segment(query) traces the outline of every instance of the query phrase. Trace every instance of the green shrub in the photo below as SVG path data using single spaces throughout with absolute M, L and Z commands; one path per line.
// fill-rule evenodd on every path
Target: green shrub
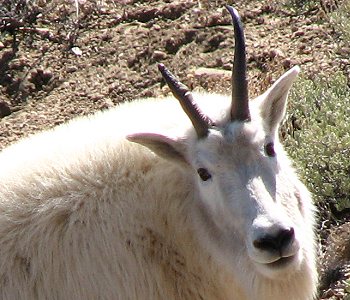
M 340 2 L 339 6 L 333 11 L 332 11 L 328 14 L 330 21 L 330 22 L 334 27 L 337 33 L 341 38 L 342 41 L 349 46 L 350 46 L 350 0 L 345 0 L 341 2 Z
M 341 211 L 350 208 L 350 89 L 343 75 L 338 74 L 329 80 L 319 80 L 315 82 L 305 79 L 299 79 L 292 89 L 289 100 L 288 116 L 283 128 L 282 135 L 289 154 L 295 161 L 305 182 L 314 195 L 316 202 L 323 201 L 334 204 L 337 210 Z
M 320 6 L 320 1 L 318 0 L 277 0 L 279 1 L 275 0 L 273 2 L 277 7 L 281 7 L 290 11 L 297 13 L 308 11 L 311 11 L 315 9 Z
M 345 296 L 345 300 L 350 300 L 350 279 L 349 279 L 345 281 L 345 292 L 348 294 Z

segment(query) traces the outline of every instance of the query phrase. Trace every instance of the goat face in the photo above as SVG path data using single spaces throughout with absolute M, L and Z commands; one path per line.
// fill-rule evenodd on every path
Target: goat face
M 189 117 L 196 133 L 180 139 L 151 133 L 139 133 L 128 136 L 128 139 L 146 146 L 162 157 L 180 162 L 180 166 L 193 173 L 196 183 L 194 189 L 198 196 L 196 215 L 203 240 L 207 241 L 207 246 L 215 252 L 225 265 L 231 265 L 248 263 L 265 276 L 271 278 L 281 278 L 283 274 L 293 274 L 293 270 L 300 270 L 306 254 L 305 245 L 310 245 L 302 231 L 309 230 L 312 238 L 312 220 L 308 219 L 309 196 L 306 189 L 297 178 L 278 140 L 278 131 L 279 125 L 284 116 L 288 92 L 300 68 L 295 67 L 286 73 L 269 89 L 257 99 L 249 101 L 246 83 L 246 74 L 244 36 L 238 14 L 233 8 L 229 7 L 235 27 L 235 54 L 232 80 L 233 84 L 232 101 L 223 117 L 213 119 L 201 112 L 187 88 L 177 80 L 163 65 L 159 67 L 163 77 Z M 207 94 L 207 98 L 214 100 L 215 96 Z
M 307 226 L 303 220 L 303 213 L 301 209 L 300 196 L 304 191 L 299 189 L 300 184 L 290 168 L 284 152 L 278 141 L 269 133 L 265 131 L 260 123 L 254 121 L 252 112 L 252 121 L 248 123 L 236 122 L 221 130 L 211 129 L 207 137 L 192 147 L 191 164 L 193 171 L 197 171 L 196 182 L 199 195 L 200 226 L 210 236 L 209 240 L 218 251 L 224 251 L 224 261 L 228 258 L 232 261 L 224 262 L 233 264 L 237 262 L 237 253 L 243 251 L 253 265 L 265 275 L 271 278 L 275 278 L 285 272 L 291 273 L 292 268 L 298 270 L 303 259 L 302 241 L 300 237 L 303 227 Z
M 284 115 L 287 93 L 298 72 L 298 68 L 294 68 L 283 76 L 263 95 L 251 102 L 250 107 L 251 120 L 248 122 L 234 121 L 222 126 L 210 128 L 206 138 L 195 140 L 192 145 L 188 146 L 186 160 L 195 173 L 200 202 L 200 225 L 207 233 L 212 235 L 208 241 L 213 241 L 218 251 L 228 250 L 224 256 L 231 259 L 231 264 L 236 263 L 238 253 L 249 257 L 249 261 L 263 274 L 271 278 L 278 278 L 283 273 L 293 274 L 292 270 L 298 270 L 304 259 L 303 254 L 304 250 L 303 231 L 310 226 L 311 220 L 305 220 L 304 203 L 310 201 L 309 196 L 307 192 L 296 176 L 282 147 L 278 140 L 278 125 Z M 219 123 L 219 119 L 214 122 Z

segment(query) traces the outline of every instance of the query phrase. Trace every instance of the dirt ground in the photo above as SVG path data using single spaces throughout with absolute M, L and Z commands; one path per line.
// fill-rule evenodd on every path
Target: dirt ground
M 285 7 L 277 1 L 195 1 L 191 0 L 173 1 L 148 1 L 116 0 L 90 2 L 86 0 L 35 1 L 31 4 L 21 5 L 9 0 L 8 6 L 3 5 L 0 18 L 0 137 L 0 149 L 22 137 L 43 129 L 53 127 L 78 115 L 83 115 L 111 107 L 120 102 L 142 97 L 167 95 L 169 91 L 162 81 L 156 64 L 161 61 L 192 89 L 230 93 L 230 72 L 232 65 L 233 43 L 233 30 L 230 17 L 224 8 L 224 4 L 230 4 L 239 9 L 245 28 L 248 61 L 250 97 L 262 92 L 284 71 L 295 65 L 300 65 L 304 76 L 311 78 L 321 76 L 328 77 L 340 70 L 350 79 L 350 49 L 345 47 L 336 31 L 329 22 L 327 14 L 337 7 L 341 1 L 321 1 L 315 5 L 293 10 Z M 320 250 L 322 282 L 320 299 L 347 299 L 343 281 L 350 276 L 350 248 L 341 243 L 331 243 L 343 237 L 349 241 L 349 225 L 345 224 L 332 230 L 330 235 L 323 237 L 333 245 Z

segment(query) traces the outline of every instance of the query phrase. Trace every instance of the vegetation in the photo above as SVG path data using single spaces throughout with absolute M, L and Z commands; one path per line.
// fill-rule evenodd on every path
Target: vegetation
M 285 141 L 290 155 L 298 164 L 301 174 L 304 178 L 306 183 L 315 196 L 316 201 L 330 203 L 336 216 L 346 212 L 350 209 L 350 132 L 349 128 L 350 120 L 350 90 L 345 77 L 339 73 L 329 80 L 321 80 L 313 81 L 305 79 L 298 80 L 291 93 L 290 100 L 289 114 L 285 127 L 286 132 Z
M 330 19 L 331 25 L 332 23 L 336 31 L 340 36 L 343 42 L 348 46 L 350 46 L 350 0 L 346 0 L 342 2 L 338 8 L 328 14 Z
M 299 79 L 290 95 L 290 107 L 288 111 L 291 112 L 286 121 L 284 134 L 286 144 L 290 155 L 297 163 L 301 175 L 312 192 L 318 204 L 323 207 L 329 207 L 335 218 L 341 218 L 350 214 L 350 131 L 349 127 L 350 121 L 350 87 L 348 70 L 344 70 L 330 78 L 316 79 L 312 81 L 307 79 Z M 290 8 L 310 8 L 315 5 L 322 7 L 325 14 L 336 32 L 336 42 L 339 46 L 338 55 L 343 56 L 346 51 L 346 47 L 350 46 L 350 1 L 312 1 L 288 0 L 283 3 Z

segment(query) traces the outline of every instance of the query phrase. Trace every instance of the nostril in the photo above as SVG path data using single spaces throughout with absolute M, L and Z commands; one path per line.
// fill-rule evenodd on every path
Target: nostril
M 292 226 L 291 228 L 282 230 L 278 238 L 279 238 L 278 245 L 279 243 L 279 249 L 281 250 L 288 246 L 293 240 L 294 238 L 294 229 Z
M 267 234 L 264 236 L 260 238 L 253 241 L 253 245 L 258 249 L 268 251 L 272 251 L 274 250 L 281 251 L 289 245 L 294 239 L 294 228 L 290 227 L 292 228 L 283 229 L 279 230 L 277 234 L 271 235 L 273 234 Z

